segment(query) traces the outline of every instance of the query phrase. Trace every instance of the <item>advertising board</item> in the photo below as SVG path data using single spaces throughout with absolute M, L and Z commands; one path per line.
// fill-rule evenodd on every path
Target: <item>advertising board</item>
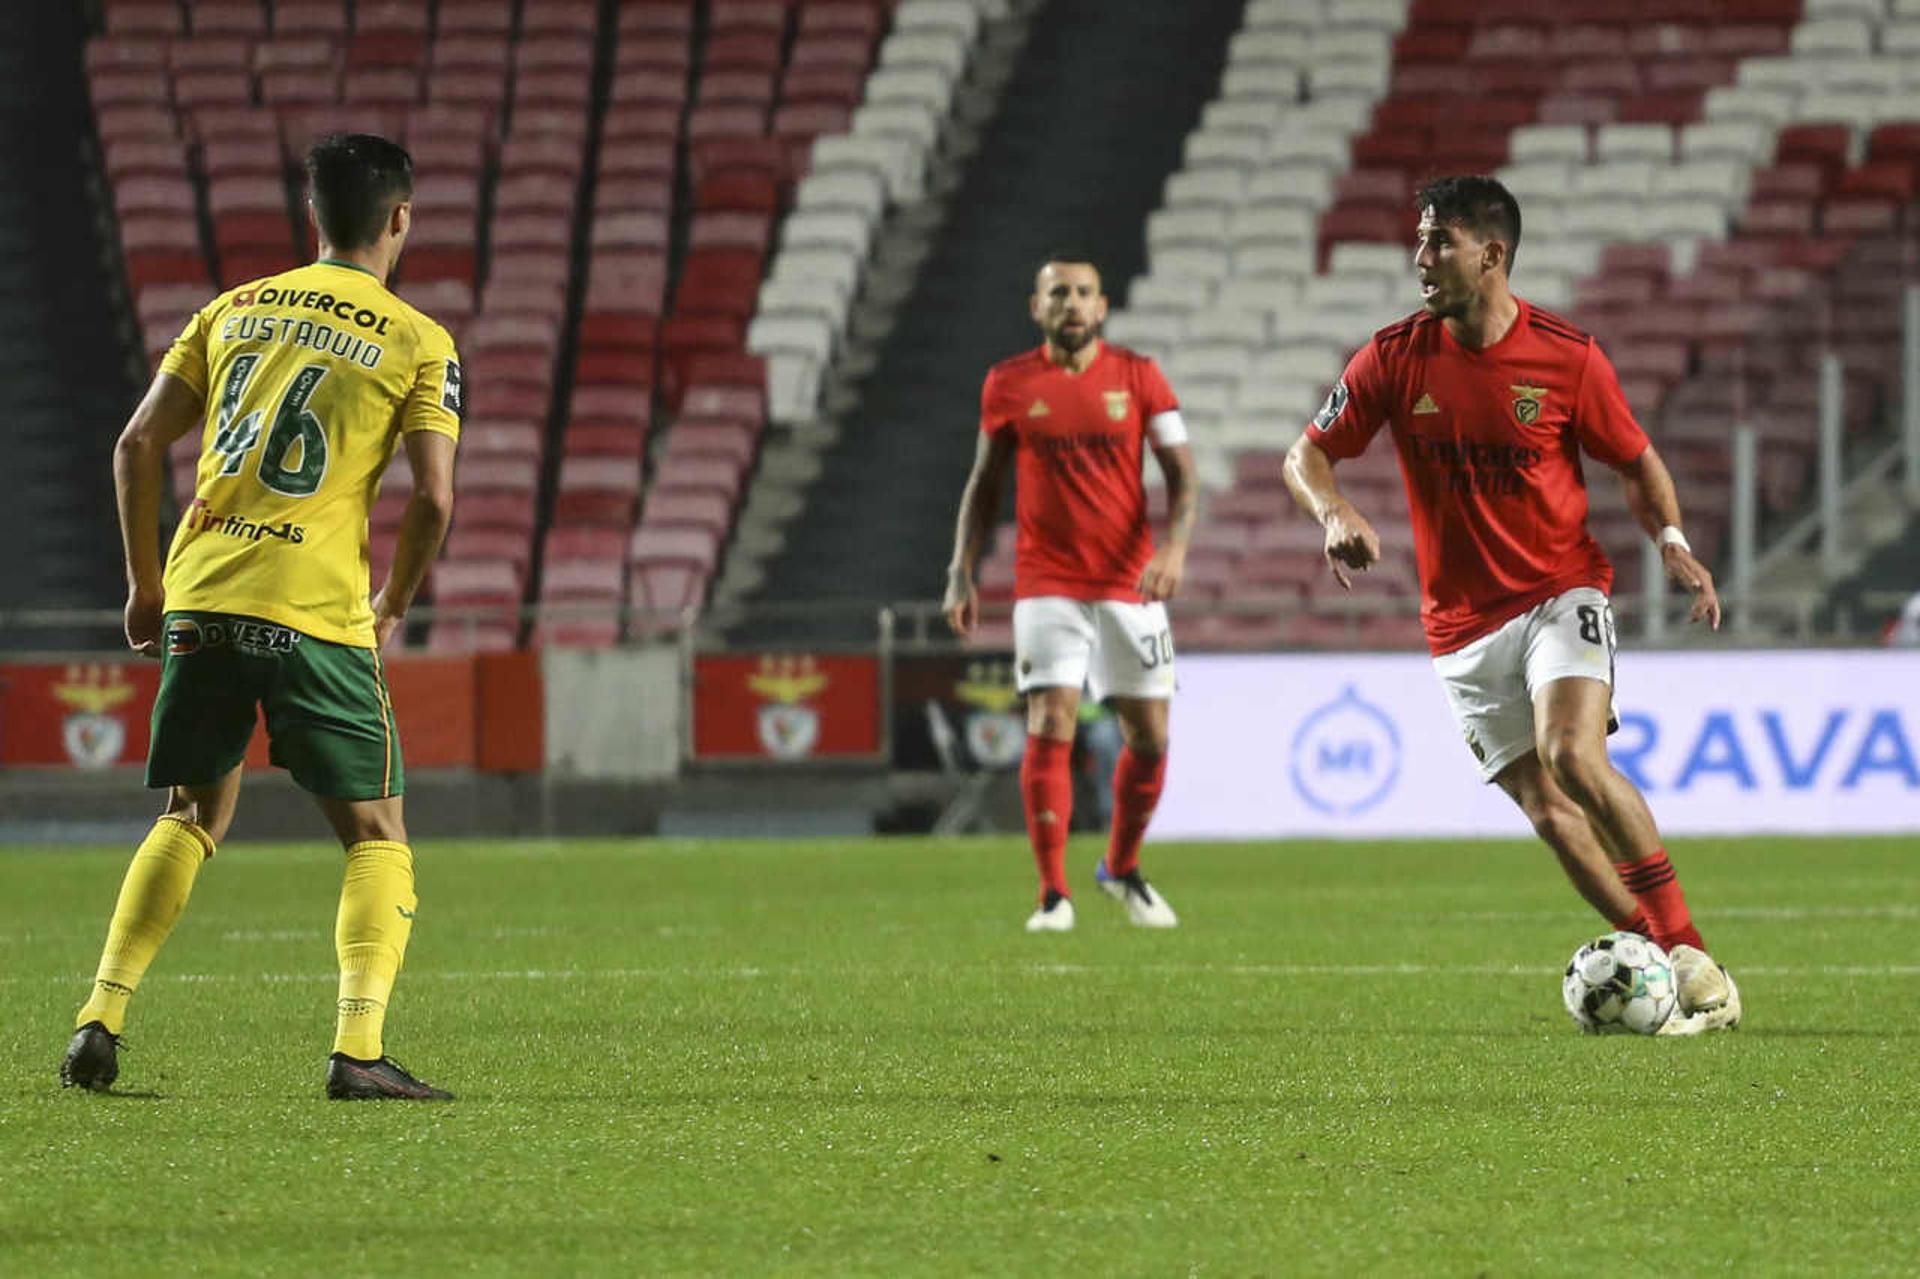
M 1498 787 L 1483 784 L 1427 658 L 1415 654 L 1183 655 L 1175 703 L 1168 786 L 1153 827 L 1154 838 L 1203 838 L 1527 835 L 1531 828 Z M 1642 789 L 1667 834 L 1920 832 L 1920 652 L 1871 650 L 1824 651 L 1623 652 L 1619 658 L 1615 702 L 1622 726 L 1608 742 L 1614 764 Z

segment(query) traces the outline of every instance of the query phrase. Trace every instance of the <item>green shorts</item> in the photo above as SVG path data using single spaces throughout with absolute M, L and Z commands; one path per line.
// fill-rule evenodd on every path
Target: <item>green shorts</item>
M 202 785 L 219 780 L 243 760 L 257 720 L 256 707 L 264 711 L 272 764 L 287 769 L 302 788 L 321 797 L 360 801 L 401 795 L 405 788 L 401 752 L 383 667 L 375 650 L 326 642 L 281 625 L 248 617 L 206 612 L 168 612 L 163 627 L 163 669 L 152 717 L 147 786 Z

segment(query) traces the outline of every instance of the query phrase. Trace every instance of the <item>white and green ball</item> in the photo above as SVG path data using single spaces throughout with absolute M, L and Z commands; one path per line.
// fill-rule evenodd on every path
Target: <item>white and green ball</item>
M 1563 1000 L 1569 1014 L 1588 1034 L 1619 1033 L 1656 1034 L 1673 1012 L 1676 1002 L 1676 984 L 1669 958 L 1662 948 L 1637 933 L 1615 932 L 1581 945 L 1567 965 L 1563 985 Z

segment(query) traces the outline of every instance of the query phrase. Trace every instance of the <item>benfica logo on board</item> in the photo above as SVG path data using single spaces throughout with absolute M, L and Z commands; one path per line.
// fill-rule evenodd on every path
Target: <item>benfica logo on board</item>
M 818 740 L 820 727 L 819 711 L 805 702 L 827 687 L 830 677 L 819 671 L 812 657 L 767 657 L 762 659 L 760 672 L 747 678 L 748 687 L 764 699 L 756 717 L 760 742 L 770 755 L 783 759 L 803 758 L 812 752 Z
M 126 744 L 127 732 L 123 718 L 114 712 L 135 696 L 136 690 L 116 667 L 100 665 L 70 667 L 66 682 L 53 687 L 54 696 L 73 711 L 62 723 L 62 744 L 72 762 L 83 768 L 105 768 L 117 762 Z

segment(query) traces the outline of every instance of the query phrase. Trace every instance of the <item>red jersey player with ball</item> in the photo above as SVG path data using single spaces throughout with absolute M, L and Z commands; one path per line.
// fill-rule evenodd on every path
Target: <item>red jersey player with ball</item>
M 1695 595 L 1691 618 L 1718 626 L 1721 609 L 1709 571 L 1690 553 L 1670 473 L 1631 414 L 1611 364 L 1592 337 L 1512 294 L 1508 283 L 1520 237 L 1520 209 L 1510 192 L 1490 177 L 1437 179 L 1420 193 L 1416 257 L 1425 310 L 1380 331 L 1351 360 L 1342 379 L 1286 457 L 1285 477 L 1298 502 L 1324 526 L 1326 555 L 1339 582 L 1380 559 L 1380 539 L 1334 483 L 1334 461 L 1360 454 L 1382 426 L 1388 427 L 1406 484 L 1430 648 L 1452 709 L 1486 780 L 1498 783 L 1524 811 L 1582 895 L 1617 928 L 1648 934 L 1671 953 L 1680 1007 L 1661 1032 L 1684 1034 L 1735 1026 L 1742 1014 L 1739 993 L 1722 967 L 1706 954 L 1649 808 L 1634 784 L 1611 765 L 1604 740 L 1611 729 L 1615 634 L 1608 598 L 1613 569 L 1589 531 L 1581 451 L 1620 475 L 1632 511 L 1659 545 L 1668 575 Z
M 1029 311 L 1045 337 L 1043 346 L 995 365 L 985 380 L 977 455 L 962 500 L 943 608 L 956 633 L 968 635 L 979 617 L 974 571 L 990 534 L 1007 470 L 1016 470 L 1018 532 L 1014 624 L 1018 688 L 1028 696 L 1028 738 L 1020 775 L 1028 829 L 1041 879 L 1040 903 L 1025 925 L 1030 932 L 1068 932 L 1076 921 L 1064 865 L 1072 796 L 1070 756 L 1083 684 L 1113 708 L 1125 741 L 1114 775 L 1114 816 L 1108 852 L 1096 869 L 1096 881 L 1143 927 L 1174 928 L 1178 918 L 1139 870 L 1139 849 L 1163 786 L 1168 738 L 1168 704 L 1175 686 L 1173 646 L 1165 603 L 1178 589 L 1197 510 L 1197 476 L 1174 395 L 1154 361 L 1098 337 L 1108 310 L 1097 269 L 1082 258 L 1055 255 L 1038 272 Z M 1165 546 L 1153 548 L 1142 476 L 1143 455 L 1149 445 L 1166 478 L 1171 529 Z

